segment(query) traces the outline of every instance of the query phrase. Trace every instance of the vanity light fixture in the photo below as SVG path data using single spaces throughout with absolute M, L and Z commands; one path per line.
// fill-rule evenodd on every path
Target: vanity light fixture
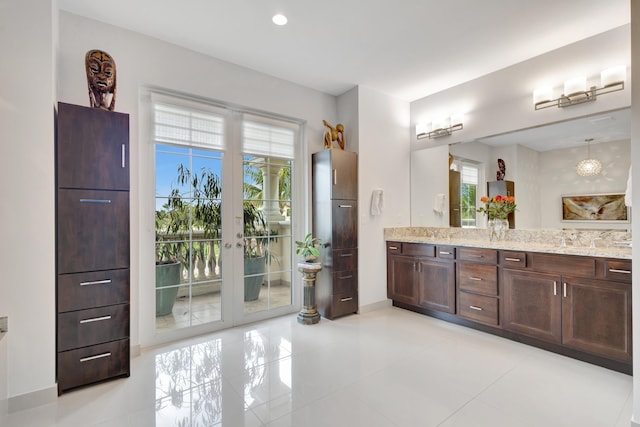
M 619 91 L 624 89 L 624 83 L 626 79 L 626 66 L 617 66 L 612 68 L 606 69 L 601 72 L 601 87 L 592 86 L 587 90 L 586 78 L 582 76 L 574 77 L 565 81 L 563 94 L 558 98 L 553 99 L 553 92 L 551 87 L 541 87 L 534 90 L 533 95 L 534 110 L 538 110 L 555 106 L 561 108 L 579 104 L 596 100 L 598 95 Z
M 451 135 L 454 131 L 463 130 L 462 118 L 463 119 L 462 115 L 454 115 L 449 118 L 443 118 L 435 120 L 430 123 L 422 123 L 416 125 L 416 135 L 418 140 L 426 138 L 432 139 Z
M 585 140 L 587 144 L 587 157 L 579 162 L 576 166 L 576 171 L 579 175 L 584 176 L 594 176 L 599 174 L 602 169 L 602 165 L 600 161 L 590 156 L 589 144 L 593 141 L 593 137 Z

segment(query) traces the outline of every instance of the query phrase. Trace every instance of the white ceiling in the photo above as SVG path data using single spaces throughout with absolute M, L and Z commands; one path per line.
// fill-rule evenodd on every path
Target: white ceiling
M 628 23 L 630 19 L 630 0 L 300 0 L 108 0 L 58 0 L 60 9 L 158 38 L 208 55 L 330 94 L 339 95 L 359 84 L 403 100 L 412 101 L 585 38 Z M 270 20 L 275 13 L 283 13 L 289 18 L 289 25 L 277 27 Z

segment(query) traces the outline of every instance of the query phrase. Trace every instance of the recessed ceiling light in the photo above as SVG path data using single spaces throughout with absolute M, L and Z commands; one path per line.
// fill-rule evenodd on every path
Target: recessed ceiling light
M 286 17 L 287 16 L 285 16 L 281 14 L 277 14 L 273 16 L 272 20 L 274 24 L 281 26 L 286 25 L 288 21 Z

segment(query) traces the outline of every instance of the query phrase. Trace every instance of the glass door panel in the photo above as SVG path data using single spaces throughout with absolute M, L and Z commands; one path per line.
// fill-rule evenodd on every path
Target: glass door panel
M 222 282 L 221 276 L 222 184 L 221 172 L 223 156 L 221 152 L 160 144 L 156 144 L 156 331 L 176 329 L 222 320 L 222 304 L 221 300 Z M 161 271 L 171 269 L 170 265 L 174 265 L 173 269 L 178 269 L 179 273 Z
M 244 155 L 243 160 L 244 177 L 243 188 L 244 195 L 243 202 L 244 234 L 245 242 L 244 265 L 244 314 L 263 312 L 279 307 L 290 306 L 292 302 L 292 266 L 291 207 L 291 161 L 266 156 Z

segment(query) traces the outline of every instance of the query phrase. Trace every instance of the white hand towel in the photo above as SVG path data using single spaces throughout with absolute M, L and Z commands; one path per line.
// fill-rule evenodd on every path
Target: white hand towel
M 630 165 L 629 172 L 627 183 L 627 187 L 625 193 L 625 204 L 628 208 L 632 206 L 632 168 Z
M 372 192 L 371 204 L 370 209 L 370 214 L 373 216 L 381 215 L 383 206 L 383 189 L 374 189 Z
M 446 200 L 445 199 L 445 195 L 442 193 L 438 193 L 435 197 L 434 201 L 434 205 L 433 209 L 436 214 L 441 215 L 444 213 L 445 204 Z

